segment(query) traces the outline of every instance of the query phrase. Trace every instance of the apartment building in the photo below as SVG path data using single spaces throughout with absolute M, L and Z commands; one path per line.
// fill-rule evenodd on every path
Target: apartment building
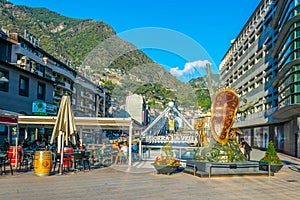
M 65 94 L 71 95 L 72 107 L 75 116 L 86 117 L 103 117 L 107 116 L 109 105 L 110 107 L 110 98 L 108 92 L 98 86 L 92 78 L 78 72 L 69 65 L 54 57 L 39 47 L 39 40 L 26 31 L 23 37 L 10 31 L 0 27 L 0 122 L 0 139 L 8 136 L 11 140 L 15 139 L 12 136 L 17 125 L 17 119 L 18 115 L 56 115 L 61 98 Z M 37 129 L 33 127 L 32 129 L 27 129 L 26 135 L 34 139 L 38 133 L 46 136 L 51 134 L 51 129 L 47 128 L 41 128 Z M 20 130 L 19 140 L 23 140 L 25 136 L 24 130 Z
M 244 131 L 246 140 L 248 140 L 253 147 L 263 148 L 267 148 L 268 141 L 272 140 L 278 150 L 300 158 L 300 139 L 299 135 L 300 125 L 300 81 L 300 49 L 299 51 L 300 43 L 300 2 L 295 0 L 262 0 L 241 31 L 235 39 L 231 41 L 230 47 L 223 58 L 220 68 L 221 81 L 224 86 L 234 88 L 240 97 L 240 104 L 243 105 L 253 102 L 258 101 L 253 107 L 242 114 L 238 114 L 235 121 L 234 126 L 240 128 Z
M 99 84 L 97 88 L 96 99 L 96 110 L 98 111 L 97 113 L 97 117 L 113 117 L 113 114 L 111 100 L 111 95 L 108 89 L 104 88 L 100 85 Z
M 75 87 L 72 102 L 72 107 L 74 112 L 74 116 L 78 116 L 83 117 L 87 116 L 88 117 L 95 117 L 97 116 L 96 107 L 96 97 L 97 85 L 90 80 L 92 79 L 83 74 L 79 72 L 77 75 L 75 83 Z
M 53 80 L 51 75 L 47 74 L 47 71 L 52 71 L 49 69 L 47 70 L 45 66 L 34 67 L 38 64 L 32 64 L 35 62 L 33 60 L 29 60 L 26 56 L 19 54 L 15 54 L 14 48 L 22 43 L 22 39 L 17 35 L 8 31 L 4 32 L 2 29 L 1 39 L 1 65 L 0 70 L 1 74 L 7 78 L 7 82 L 0 83 L 1 103 L 1 109 L 9 109 L 11 111 L 26 115 L 32 115 L 32 107 L 33 101 L 43 101 L 52 104 L 53 102 Z

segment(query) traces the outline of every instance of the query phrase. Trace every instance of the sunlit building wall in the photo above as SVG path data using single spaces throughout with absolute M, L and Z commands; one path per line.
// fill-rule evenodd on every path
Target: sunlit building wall
M 240 105 L 242 106 L 257 101 L 252 107 L 241 114 L 238 113 L 234 126 L 242 129 L 245 133 L 244 137 L 250 142 L 252 146 L 260 148 L 267 148 L 268 141 L 274 141 L 277 150 L 299 157 L 300 155 L 299 127 L 300 123 L 300 62 L 299 58 L 300 54 L 300 28 L 299 1 L 293 0 L 262 0 L 258 6 L 238 35 L 235 39 L 231 41 L 231 46 L 223 58 L 220 68 L 222 85 L 234 88 L 240 97 Z M 247 98 L 247 104 L 242 100 Z

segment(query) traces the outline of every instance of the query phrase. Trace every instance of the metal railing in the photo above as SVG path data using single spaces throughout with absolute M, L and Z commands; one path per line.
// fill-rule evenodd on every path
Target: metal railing
M 180 160 L 182 162 L 187 162 L 185 161 L 190 160 L 194 157 L 196 150 L 200 150 L 201 152 L 202 147 L 198 147 L 182 146 L 174 146 L 176 145 L 172 146 L 174 155 L 174 158 L 176 158 Z M 155 160 L 156 157 L 160 157 L 160 156 L 162 152 L 162 147 L 164 146 L 150 145 L 142 145 L 141 148 L 140 157 L 141 155 L 142 160 Z

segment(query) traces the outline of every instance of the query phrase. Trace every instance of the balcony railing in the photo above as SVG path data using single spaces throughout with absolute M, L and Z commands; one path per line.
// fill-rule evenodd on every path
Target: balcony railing
M 81 92 L 81 97 L 87 98 L 87 99 L 95 101 L 94 100 L 93 95 L 92 94 L 88 94 L 82 91 Z

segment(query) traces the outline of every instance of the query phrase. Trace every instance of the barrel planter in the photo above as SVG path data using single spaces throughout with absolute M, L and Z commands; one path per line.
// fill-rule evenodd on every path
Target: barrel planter
M 50 151 L 45 150 L 41 151 L 36 151 L 34 157 L 34 173 L 38 176 L 49 176 L 51 171 L 52 165 L 52 152 Z

